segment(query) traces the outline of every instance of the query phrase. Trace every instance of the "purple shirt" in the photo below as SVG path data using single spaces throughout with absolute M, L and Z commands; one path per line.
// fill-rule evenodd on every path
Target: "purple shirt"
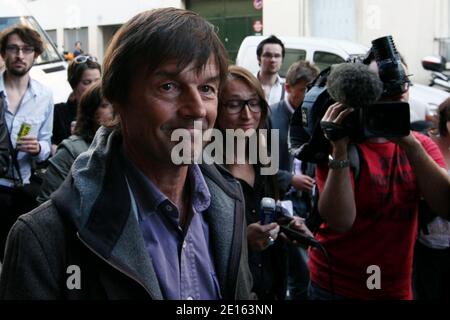
M 220 290 L 214 267 L 209 237 L 209 229 L 203 214 L 209 207 L 211 196 L 203 176 L 198 165 L 189 166 L 188 180 L 191 184 L 192 206 L 191 221 L 186 225 L 184 231 L 180 226 L 178 209 L 125 155 L 125 171 L 138 208 L 138 219 L 147 251 L 152 261 L 164 299 L 185 300 L 199 299 L 204 300 L 221 299 Z

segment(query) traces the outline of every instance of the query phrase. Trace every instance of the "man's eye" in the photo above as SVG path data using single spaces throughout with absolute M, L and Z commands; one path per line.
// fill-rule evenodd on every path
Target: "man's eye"
M 212 87 L 208 85 L 203 85 L 205 86 L 201 86 L 201 88 L 200 88 L 203 93 L 214 93 L 215 91 L 216 90 Z
M 166 83 L 162 85 L 161 88 L 166 91 L 169 91 L 173 89 L 174 88 L 174 84 L 172 83 Z

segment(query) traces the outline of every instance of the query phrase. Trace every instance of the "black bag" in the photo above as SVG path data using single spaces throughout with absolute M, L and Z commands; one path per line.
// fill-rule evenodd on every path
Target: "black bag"
M 43 180 L 43 175 L 42 170 L 45 170 L 45 166 L 40 166 L 37 169 L 37 164 L 33 160 L 31 167 L 31 175 L 28 184 L 24 184 L 20 171 L 20 166 L 17 159 L 17 150 L 14 149 L 8 129 L 5 122 L 6 137 L 8 152 L 8 158 L 11 162 L 18 174 L 18 178 L 14 178 L 14 194 L 18 201 L 23 201 L 28 204 L 30 204 L 34 207 L 36 203 L 37 205 L 36 199 L 40 192 L 40 190 Z
M 0 177 L 4 177 L 8 170 L 10 163 L 9 140 L 7 126 L 5 119 L 5 110 L 2 96 L 0 94 Z

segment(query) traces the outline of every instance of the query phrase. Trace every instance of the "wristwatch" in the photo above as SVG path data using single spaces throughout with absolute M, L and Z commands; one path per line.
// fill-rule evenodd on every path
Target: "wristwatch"
M 346 168 L 350 166 L 350 162 L 348 159 L 342 160 L 338 160 L 334 159 L 330 154 L 329 159 L 328 167 L 331 169 L 341 169 Z

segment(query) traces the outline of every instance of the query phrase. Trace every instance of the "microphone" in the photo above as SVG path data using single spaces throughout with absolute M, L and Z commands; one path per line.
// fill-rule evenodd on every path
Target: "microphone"
M 327 91 L 334 100 L 343 104 L 347 107 L 356 109 L 359 108 L 363 108 L 373 104 L 378 101 L 382 94 L 383 90 L 383 84 L 377 73 L 371 70 L 365 65 L 361 63 L 344 63 L 333 66 L 327 80 Z
M 275 201 L 273 198 L 267 197 L 263 197 L 260 203 L 260 220 L 263 225 L 272 223 L 274 221 L 275 217 L 275 210 L 276 206 Z
M 321 246 L 320 242 L 312 237 L 305 235 L 290 226 L 294 223 L 292 208 L 292 204 L 289 206 L 283 205 L 284 202 L 292 202 L 290 201 L 280 201 L 276 202 L 273 198 L 268 197 L 264 197 L 261 201 L 260 206 L 260 216 L 262 224 L 266 224 L 274 222 L 278 223 L 280 226 L 280 230 L 285 233 L 288 238 L 306 246 L 319 247 Z M 287 207 L 291 209 L 287 209 Z

